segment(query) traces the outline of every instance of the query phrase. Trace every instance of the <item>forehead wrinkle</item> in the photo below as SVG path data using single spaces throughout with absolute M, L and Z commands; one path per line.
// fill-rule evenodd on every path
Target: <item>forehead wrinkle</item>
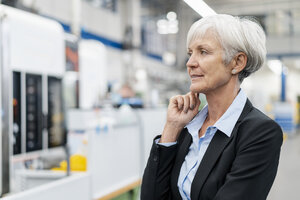
M 215 39 L 219 40 L 218 34 L 215 30 L 213 26 L 211 24 L 208 24 L 201 26 L 196 29 L 192 34 L 189 39 L 189 43 L 191 43 L 193 41 L 206 37 L 207 34 L 212 35 L 216 38 Z
M 191 49 L 204 49 L 202 48 L 209 50 L 214 50 L 220 48 L 222 49 L 222 47 L 220 43 L 217 39 L 216 37 L 212 37 L 205 35 L 205 36 L 190 42 L 189 47 L 188 45 L 188 49 L 189 51 L 193 45 L 193 48 Z M 192 43 L 192 46 L 191 45 Z

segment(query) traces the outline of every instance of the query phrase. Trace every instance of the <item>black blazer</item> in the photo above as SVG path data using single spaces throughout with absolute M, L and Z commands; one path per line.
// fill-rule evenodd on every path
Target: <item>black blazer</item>
M 276 174 L 279 160 L 280 150 L 283 138 L 282 131 L 278 124 L 257 109 L 253 107 L 248 99 L 246 104 L 234 128 L 230 138 L 218 130 L 210 143 L 193 180 L 191 188 L 191 200 L 265 200 L 274 181 Z M 183 129 L 178 139 L 177 144 L 170 147 L 158 146 L 154 141 L 143 177 L 141 191 L 141 200 L 180 200 L 181 198 L 177 185 L 180 170 L 192 142 L 192 138 L 187 129 Z

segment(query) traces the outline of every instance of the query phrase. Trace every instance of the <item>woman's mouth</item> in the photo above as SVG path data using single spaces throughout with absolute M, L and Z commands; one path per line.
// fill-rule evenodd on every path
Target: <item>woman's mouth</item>
M 197 79 L 202 78 L 205 76 L 203 75 L 190 75 L 191 79 L 193 80 Z

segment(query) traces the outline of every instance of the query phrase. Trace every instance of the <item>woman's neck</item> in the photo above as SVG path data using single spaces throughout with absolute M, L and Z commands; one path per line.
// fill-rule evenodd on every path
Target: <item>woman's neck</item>
M 233 101 L 237 95 L 240 89 L 240 84 L 238 83 L 234 83 L 236 84 L 229 84 L 225 85 L 221 88 L 219 88 L 211 92 L 206 94 L 206 98 L 208 103 L 208 121 L 212 122 L 216 122 L 226 111 Z

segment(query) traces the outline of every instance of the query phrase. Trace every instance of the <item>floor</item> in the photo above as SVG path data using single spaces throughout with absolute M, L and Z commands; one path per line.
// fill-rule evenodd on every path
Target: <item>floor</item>
M 284 141 L 281 152 L 281 156 L 277 176 L 273 186 L 271 190 L 269 195 L 268 200 L 300 200 L 300 134 L 293 136 L 288 136 Z
M 131 190 L 131 191 L 124 194 L 118 197 L 111 199 L 114 200 L 135 200 L 139 199 L 139 192 L 140 188 L 138 187 L 133 190 Z

